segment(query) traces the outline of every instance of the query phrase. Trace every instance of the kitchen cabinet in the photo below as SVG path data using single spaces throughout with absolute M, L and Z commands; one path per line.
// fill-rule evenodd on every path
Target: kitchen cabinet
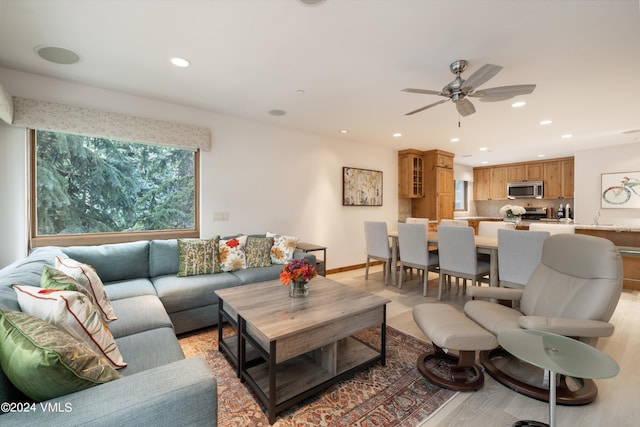
M 399 173 L 398 182 L 398 198 L 419 198 L 424 196 L 423 175 L 423 159 L 422 152 L 415 150 L 401 150 L 398 155 L 398 169 Z
M 562 160 L 562 197 L 574 199 L 574 160 L 572 159 Z
M 506 185 L 508 181 L 508 167 L 490 167 L 486 168 L 474 168 L 474 200 L 507 200 Z
M 490 200 L 491 178 L 491 169 L 487 168 L 477 169 L 477 167 L 474 171 L 474 200 Z
M 548 162 L 544 162 L 544 199 L 554 199 L 573 198 L 574 188 L 574 161 L 572 157 L 571 159 L 566 159 Z
M 441 219 L 452 219 L 454 210 L 455 200 L 455 191 L 453 167 L 454 154 L 440 150 L 432 150 L 423 152 L 423 166 L 424 198 L 416 198 L 412 200 L 412 216 L 426 218 L 437 221 Z
M 527 180 L 526 169 L 525 165 L 517 165 L 513 166 L 510 166 L 507 168 L 508 172 L 508 182 L 512 182 L 525 181 Z
M 640 232 L 634 231 L 602 230 L 600 229 L 576 229 L 576 234 L 585 234 L 608 239 L 614 243 L 618 248 L 622 256 L 623 268 L 623 288 L 636 291 L 640 290 Z
M 544 198 L 549 199 L 557 199 L 562 197 L 562 165 L 560 161 L 554 161 L 552 162 L 546 162 L 544 165 Z
M 573 157 L 559 159 L 531 162 L 508 164 L 489 167 L 474 168 L 474 200 L 507 200 L 506 187 L 507 182 L 530 181 L 544 181 L 544 199 L 553 199 L 573 198 L 574 188 L 574 159 Z
M 531 181 L 538 181 L 543 180 L 543 162 L 537 162 L 525 164 L 526 174 L 526 180 Z

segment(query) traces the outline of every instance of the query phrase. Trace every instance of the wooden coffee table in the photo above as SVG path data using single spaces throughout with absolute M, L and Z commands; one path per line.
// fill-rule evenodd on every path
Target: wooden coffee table
M 318 276 L 310 282 L 310 294 L 308 298 L 289 298 L 287 288 L 277 280 L 215 291 L 219 300 L 218 324 L 219 328 L 219 348 L 237 368 L 238 376 L 250 386 L 267 410 L 270 424 L 275 422 L 276 414 L 302 400 L 313 395 L 352 374 L 379 361 L 384 365 L 386 353 L 386 305 L 390 300 Z M 379 328 L 379 343 L 375 345 L 366 340 L 357 338 L 354 334 L 373 327 Z M 233 325 L 238 333 L 235 337 L 222 337 L 223 322 Z

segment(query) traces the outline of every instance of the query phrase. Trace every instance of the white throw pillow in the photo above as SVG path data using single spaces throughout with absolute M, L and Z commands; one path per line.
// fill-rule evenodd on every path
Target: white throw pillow
M 293 236 L 285 236 L 267 232 L 266 237 L 274 237 L 274 243 L 271 250 L 271 260 L 273 264 L 285 264 L 291 260 L 295 251 L 298 240 L 298 238 Z
M 30 286 L 12 285 L 18 296 L 18 301 L 22 311 L 42 319 L 65 331 L 74 337 L 88 344 L 90 348 L 103 357 L 116 369 L 127 366 L 106 323 L 90 298 L 80 292 L 55 290 Z
M 117 320 L 117 317 L 106 294 L 103 283 L 95 271 L 91 266 L 69 258 L 62 258 L 56 256 L 55 268 L 66 274 L 73 278 L 90 292 L 93 296 L 94 300 L 100 311 L 103 318 L 106 322 Z
M 239 270 L 248 268 L 247 267 L 246 257 L 244 251 L 244 246 L 246 245 L 247 237 L 245 234 L 228 240 L 219 239 L 219 260 L 221 269 L 226 272 Z

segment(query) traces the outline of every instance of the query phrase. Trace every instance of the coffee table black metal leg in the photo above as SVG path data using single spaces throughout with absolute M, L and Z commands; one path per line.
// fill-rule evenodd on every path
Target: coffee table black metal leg
M 277 397 L 276 390 L 276 341 L 270 342 L 269 361 L 269 423 L 272 424 L 276 421 L 276 398 Z
M 246 364 L 245 356 L 246 352 L 246 342 L 245 338 L 246 328 L 246 323 L 244 319 L 238 314 L 238 341 L 237 339 L 238 346 L 237 350 L 238 356 L 238 360 L 237 375 L 241 382 L 245 382 L 241 374 L 245 368 Z
M 386 305 L 383 305 L 383 321 L 381 327 L 381 362 L 382 366 L 386 366 Z

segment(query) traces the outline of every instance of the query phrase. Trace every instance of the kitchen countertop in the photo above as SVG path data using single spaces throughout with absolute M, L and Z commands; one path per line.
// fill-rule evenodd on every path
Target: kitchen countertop
M 596 225 L 590 224 L 573 223 L 573 221 L 546 219 L 542 221 L 532 221 L 522 220 L 519 226 L 527 226 L 533 223 L 541 223 L 539 222 L 551 223 L 574 224 L 576 229 L 591 230 L 616 231 L 617 232 L 640 232 L 640 225 L 626 225 L 600 224 Z M 501 217 L 479 216 L 466 216 L 464 217 L 456 217 L 453 219 L 466 220 L 501 220 Z

